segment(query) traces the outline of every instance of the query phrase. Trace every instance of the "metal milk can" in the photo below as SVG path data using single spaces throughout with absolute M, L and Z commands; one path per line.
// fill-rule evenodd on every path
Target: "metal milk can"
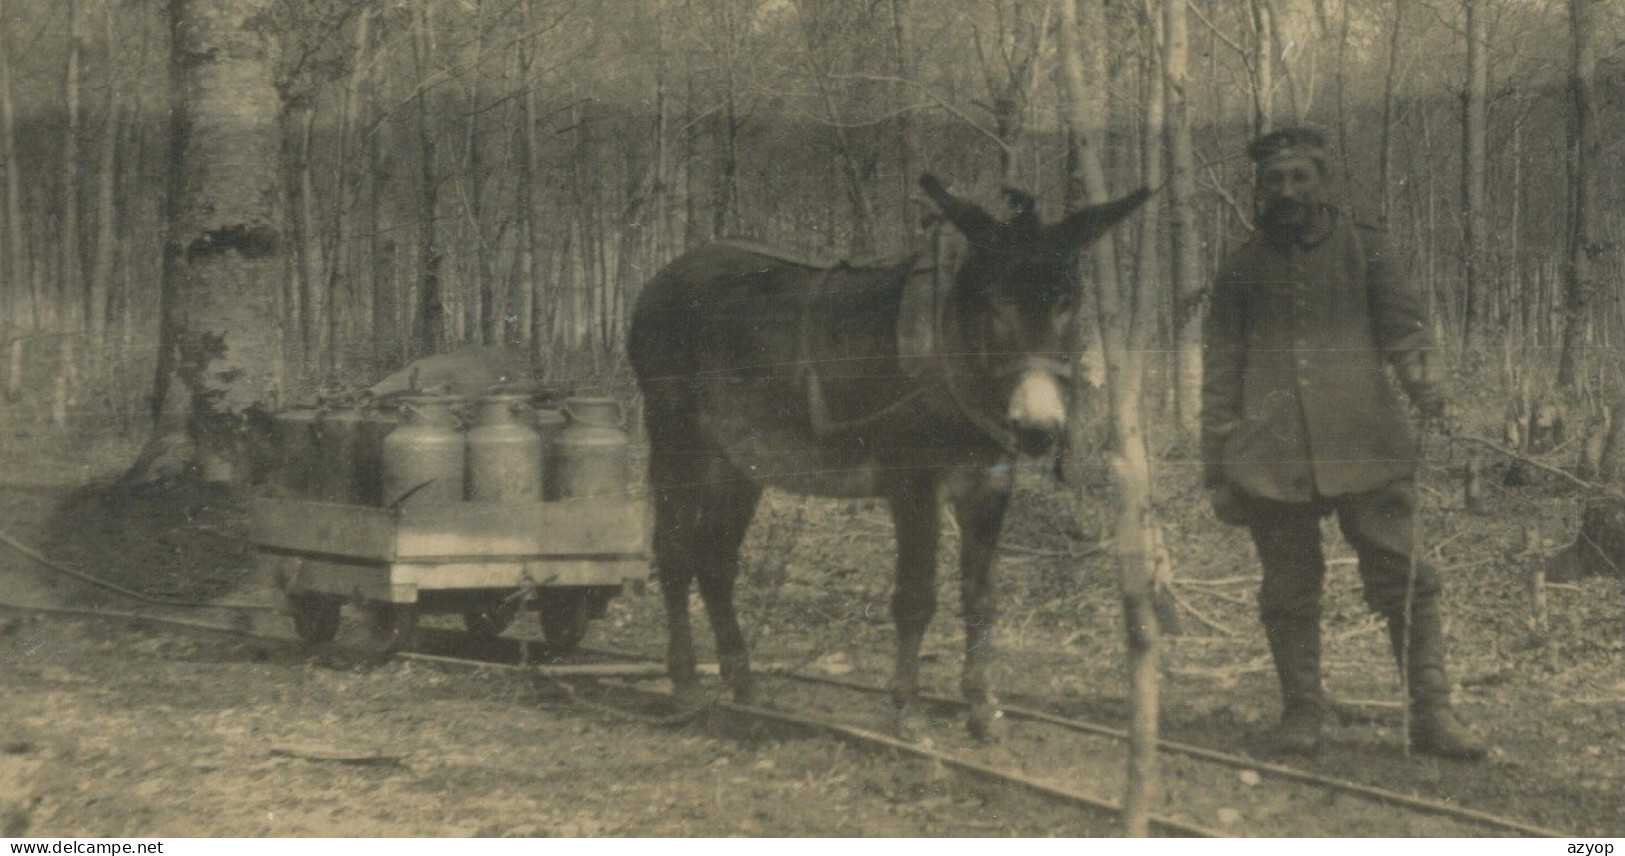
M 366 506 L 377 507 L 383 505 L 381 473 L 384 440 L 401 422 L 399 414 L 393 409 L 385 410 L 374 407 L 363 409 L 357 438 L 354 465 L 354 476 L 357 495 L 355 501 Z
M 315 499 L 336 503 L 356 503 L 360 498 L 355 476 L 357 449 L 362 419 L 361 411 L 353 406 L 344 405 L 325 409 L 317 419 L 316 428 L 319 449 L 315 474 Z
M 381 471 L 381 499 L 385 507 L 401 504 L 443 504 L 463 501 L 466 439 L 459 429 L 459 421 L 453 409 L 460 401 L 452 396 L 407 396 L 401 400 L 403 423 L 386 436 L 383 443 Z
M 553 498 L 551 485 L 553 477 L 553 465 L 549 460 L 551 454 L 550 449 L 554 439 L 569 425 L 569 419 L 558 406 L 538 407 L 533 405 L 533 424 L 541 437 L 543 445 L 542 494 L 544 499 Z
M 564 408 L 570 423 L 554 437 L 548 447 L 546 471 L 546 498 L 552 500 L 595 496 L 625 496 L 629 483 L 629 436 L 621 426 L 622 418 L 619 403 L 612 398 L 588 397 L 573 397 L 566 400 Z
M 479 502 L 523 502 L 540 500 L 542 495 L 543 436 L 525 421 L 527 394 L 495 394 L 478 398 L 473 425 L 467 436 L 469 500 Z
M 318 412 L 313 409 L 299 409 L 278 412 L 273 419 L 273 439 L 275 451 L 275 471 L 272 482 L 284 496 L 302 499 L 313 498 L 318 467 L 318 445 L 316 431 Z

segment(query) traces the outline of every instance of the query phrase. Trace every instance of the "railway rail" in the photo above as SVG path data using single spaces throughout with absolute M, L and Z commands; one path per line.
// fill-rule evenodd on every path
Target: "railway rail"
M 931 744 L 935 741 L 909 742 L 883 733 L 883 729 L 852 721 L 850 702 L 817 693 L 855 694 L 868 697 L 888 695 L 883 687 L 769 666 L 762 669 L 767 696 L 777 696 L 772 681 L 804 689 L 794 712 L 716 699 L 707 710 L 659 717 L 638 713 L 651 705 L 669 706 L 670 693 L 639 683 L 664 676 L 661 664 L 644 654 L 610 649 L 583 649 L 580 654 L 597 662 L 538 663 L 539 640 L 481 639 L 425 627 L 426 652 L 397 654 L 404 660 L 445 669 L 507 671 L 539 676 L 566 686 L 597 688 L 579 696 L 595 707 L 654 722 L 690 719 L 701 712 L 720 717 L 728 726 L 831 738 L 869 751 L 922 760 L 961 776 L 1104 816 L 1121 812 L 1115 801 L 1071 787 L 1062 776 L 1044 776 L 1010 767 L 1033 766 L 1032 761 L 994 764 L 974 748 L 954 752 Z M 1386 807 L 1399 822 L 1424 815 L 1443 825 L 1429 827 L 1438 834 L 1567 837 L 1564 833 L 1482 811 L 1175 741 L 1161 741 L 1171 767 L 1164 777 L 1179 806 L 1177 791 L 1191 787 L 1212 791 L 1214 781 L 1234 782 L 1237 775 L 1254 776 L 1300 792 L 1283 791 L 1280 800 L 1302 803 L 1311 794 Z M 256 632 L 246 620 L 230 625 L 131 611 L 0 603 L 0 610 L 94 620 L 115 620 L 162 631 L 225 636 L 296 648 L 302 644 L 292 638 Z M 1099 741 L 1124 742 L 1127 734 L 1110 726 L 1019 705 L 1001 705 L 1008 721 Z M 1233 832 L 1184 817 L 1157 815 L 1152 822 L 1156 834 L 1183 837 L 1223 837 Z M 960 700 L 926 693 L 921 699 L 939 714 L 953 714 L 964 708 Z M 957 719 L 938 728 L 941 744 L 951 745 L 962 728 Z M 1073 747 L 1074 754 L 1096 750 Z M 869 706 L 889 710 L 889 704 Z

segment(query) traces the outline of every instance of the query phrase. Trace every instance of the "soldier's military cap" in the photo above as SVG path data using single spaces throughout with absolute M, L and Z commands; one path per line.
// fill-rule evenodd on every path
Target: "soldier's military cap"
M 1324 169 L 1326 162 L 1326 138 L 1324 133 L 1317 128 L 1306 126 L 1289 126 L 1264 134 L 1252 142 L 1248 149 L 1249 158 L 1261 166 L 1266 162 L 1282 156 L 1299 156 L 1311 158 Z

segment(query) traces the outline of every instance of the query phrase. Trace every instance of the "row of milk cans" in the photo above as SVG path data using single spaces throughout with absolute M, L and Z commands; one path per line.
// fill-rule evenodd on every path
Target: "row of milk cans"
M 533 406 L 530 394 L 490 394 L 473 399 L 441 395 L 412 395 L 399 398 L 392 409 L 346 406 L 284 411 L 276 416 L 279 473 L 273 479 L 281 493 L 304 499 L 385 507 L 463 502 L 521 503 L 586 497 L 627 495 L 629 483 L 629 441 L 618 402 L 611 398 L 570 397 L 559 407 Z

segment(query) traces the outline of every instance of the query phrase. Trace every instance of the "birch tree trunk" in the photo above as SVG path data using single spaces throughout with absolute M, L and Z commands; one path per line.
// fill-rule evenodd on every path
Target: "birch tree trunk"
M 1487 54 L 1484 0 L 1464 0 L 1466 16 L 1467 64 L 1463 108 L 1462 174 L 1463 272 L 1464 277 L 1462 333 L 1464 348 L 1470 346 L 1478 335 L 1485 298 L 1484 267 L 1485 259 L 1484 244 L 1488 229 L 1488 214 L 1485 203 L 1487 112 Z
M 518 104 L 518 131 L 514 138 L 518 149 L 515 157 L 518 174 L 516 193 L 518 272 L 518 303 L 511 314 L 516 315 L 517 328 L 510 331 L 510 337 L 526 344 L 533 356 L 540 357 L 547 352 L 542 347 L 541 303 L 538 260 L 544 258 L 538 251 L 540 231 L 534 196 L 537 149 L 534 82 L 532 78 L 532 47 L 527 40 L 520 40 L 515 47 L 519 83 Z M 528 31 L 531 26 L 533 1 L 525 0 L 522 6 L 522 26 Z
M 336 132 L 337 151 L 332 192 L 331 236 L 324 254 L 327 263 L 323 289 L 328 312 L 324 337 L 327 347 L 323 353 L 323 365 L 335 370 L 341 363 L 340 346 L 345 341 L 344 322 L 349 306 L 357 292 L 356 283 L 359 271 L 358 256 L 351 223 L 362 182 L 362 170 L 352 165 L 350 130 L 356 126 L 367 68 L 371 13 L 364 7 L 358 10 L 350 74 L 343 97 Z
M 1157 790 L 1158 624 L 1152 608 L 1156 531 L 1150 503 L 1150 475 L 1141 404 L 1144 347 L 1151 314 L 1144 292 L 1122 287 L 1116 274 L 1114 238 L 1109 232 L 1093 247 L 1098 295 L 1098 329 L 1104 352 L 1114 440 L 1109 460 L 1119 488 L 1115 547 L 1126 620 L 1132 708 L 1127 782 L 1123 803 L 1125 834 L 1138 837 L 1149 836 L 1150 808 Z M 1065 118 L 1078 144 L 1076 166 L 1087 203 L 1096 205 L 1110 198 L 1098 150 L 1107 123 L 1101 93 L 1088 91 L 1086 80 L 1105 81 L 1105 12 L 1102 0 L 1061 0 L 1061 60 L 1066 93 Z M 1080 29 L 1094 38 L 1082 39 Z
M 1267 0 L 1249 0 L 1255 48 L 1253 62 L 1253 131 L 1255 138 L 1270 131 L 1273 127 L 1275 81 L 1274 76 L 1275 65 L 1274 26 L 1271 6 Z
M 1400 39 L 1404 12 L 1409 0 L 1395 0 L 1388 42 L 1388 53 L 1384 81 L 1379 159 L 1380 224 L 1384 228 L 1389 227 L 1393 208 L 1393 195 L 1391 175 L 1393 154 L 1393 137 L 1395 94 L 1400 54 Z
M 905 248 L 912 250 L 918 240 L 918 211 L 912 201 L 916 170 L 915 163 L 914 123 L 907 107 L 908 95 L 908 81 L 912 79 L 913 69 L 909 31 L 907 26 L 908 0 L 890 0 L 890 8 L 895 72 L 898 79 L 893 91 L 896 113 L 896 137 L 899 183 L 899 203 Z
M 1597 20 L 1607 0 L 1569 0 L 1572 39 L 1570 82 L 1571 109 L 1570 122 L 1568 239 L 1563 274 L 1563 310 L 1564 326 L 1558 366 L 1557 386 L 1572 388 L 1579 379 L 1579 355 L 1595 272 L 1593 254 L 1601 251 L 1593 237 L 1594 197 L 1600 179 L 1601 139 L 1594 83 L 1598 58 L 1595 41 Z
M 111 282 L 117 250 L 118 145 L 122 126 L 123 101 L 116 58 L 116 25 L 112 2 L 104 2 L 104 20 L 110 60 L 105 127 L 98 158 L 96 209 L 97 236 L 86 296 L 85 314 L 87 321 L 89 367 L 93 375 L 100 371 L 105 359 Z
M 313 165 L 316 121 L 315 98 L 312 94 L 301 108 L 301 141 L 298 148 L 297 176 L 298 188 L 298 254 L 300 282 L 299 319 L 304 358 L 302 367 L 304 372 L 321 374 L 329 364 L 332 326 L 327 322 L 334 310 L 325 278 L 327 262 L 317 202 Z
M 4 155 L 6 235 L 3 250 L 5 260 L 0 263 L 0 308 L 7 323 L 4 332 L 8 339 L 6 372 L 4 385 L 5 397 L 14 401 L 20 396 L 23 380 L 25 332 L 24 307 L 28 305 L 34 328 L 38 328 L 38 306 L 28 301 L 25 295 L 29 288 L 28 249 L 23 229 L 21 178 L 21 160 L 18 152 L 15 118 L 15 93 L 11 74 L 10 41 L 12 26 L 0 26 L 0 147 Z M 0 0 L 0 21 L 11 21 L 7 0 Z
M 200 474 L 207 480 L 228 480 L 248 463 L 242 429 L 255 407 L 271 394 L 278 352 L 276 295 L 284 250 L 276 219 L 278 133 L 270 47 L 258 22 L 269 12 L 270 0 L 173 0 L 169 10 L 172 35 L 168 223 L 164 290 L 165 348 L 170 352 L 157 379 L 158 420 L 153 434 L 130 476 L 140 480 Z
M 1173 320 L 1176 338 L 1178 419 L 1181 429 L 1192 436 L 1199 430 L 1202 372 L 1201 311 L 1204 302 L 1205 273 L 1202 269 L 1195 162 L 1190 115 L 1189 43 L 1187 13 L 1183 0 L 1164 0 L 1166 129 L 1169 170 L 1170 205 L 1173 215 L 1172 232 L 1174 303 Z
M 435 166 L 436 143 L 425 84 L 432 47 L 428 25 L 428 0 L 423 0 L 414 11 L 412 36 L 417 88 L 414 99 L 417 122 L 419 167 L 420 171 L 418 207 L 419 235 L 417 302 L 411 344 L 411 357 L 416 358 L 436 353 L 443 349 L 445 338 L 445 316 L 440 274 L 443 257 L 439 245 L 439 231 L 436 218 L 438 206 L 438 178 Z

